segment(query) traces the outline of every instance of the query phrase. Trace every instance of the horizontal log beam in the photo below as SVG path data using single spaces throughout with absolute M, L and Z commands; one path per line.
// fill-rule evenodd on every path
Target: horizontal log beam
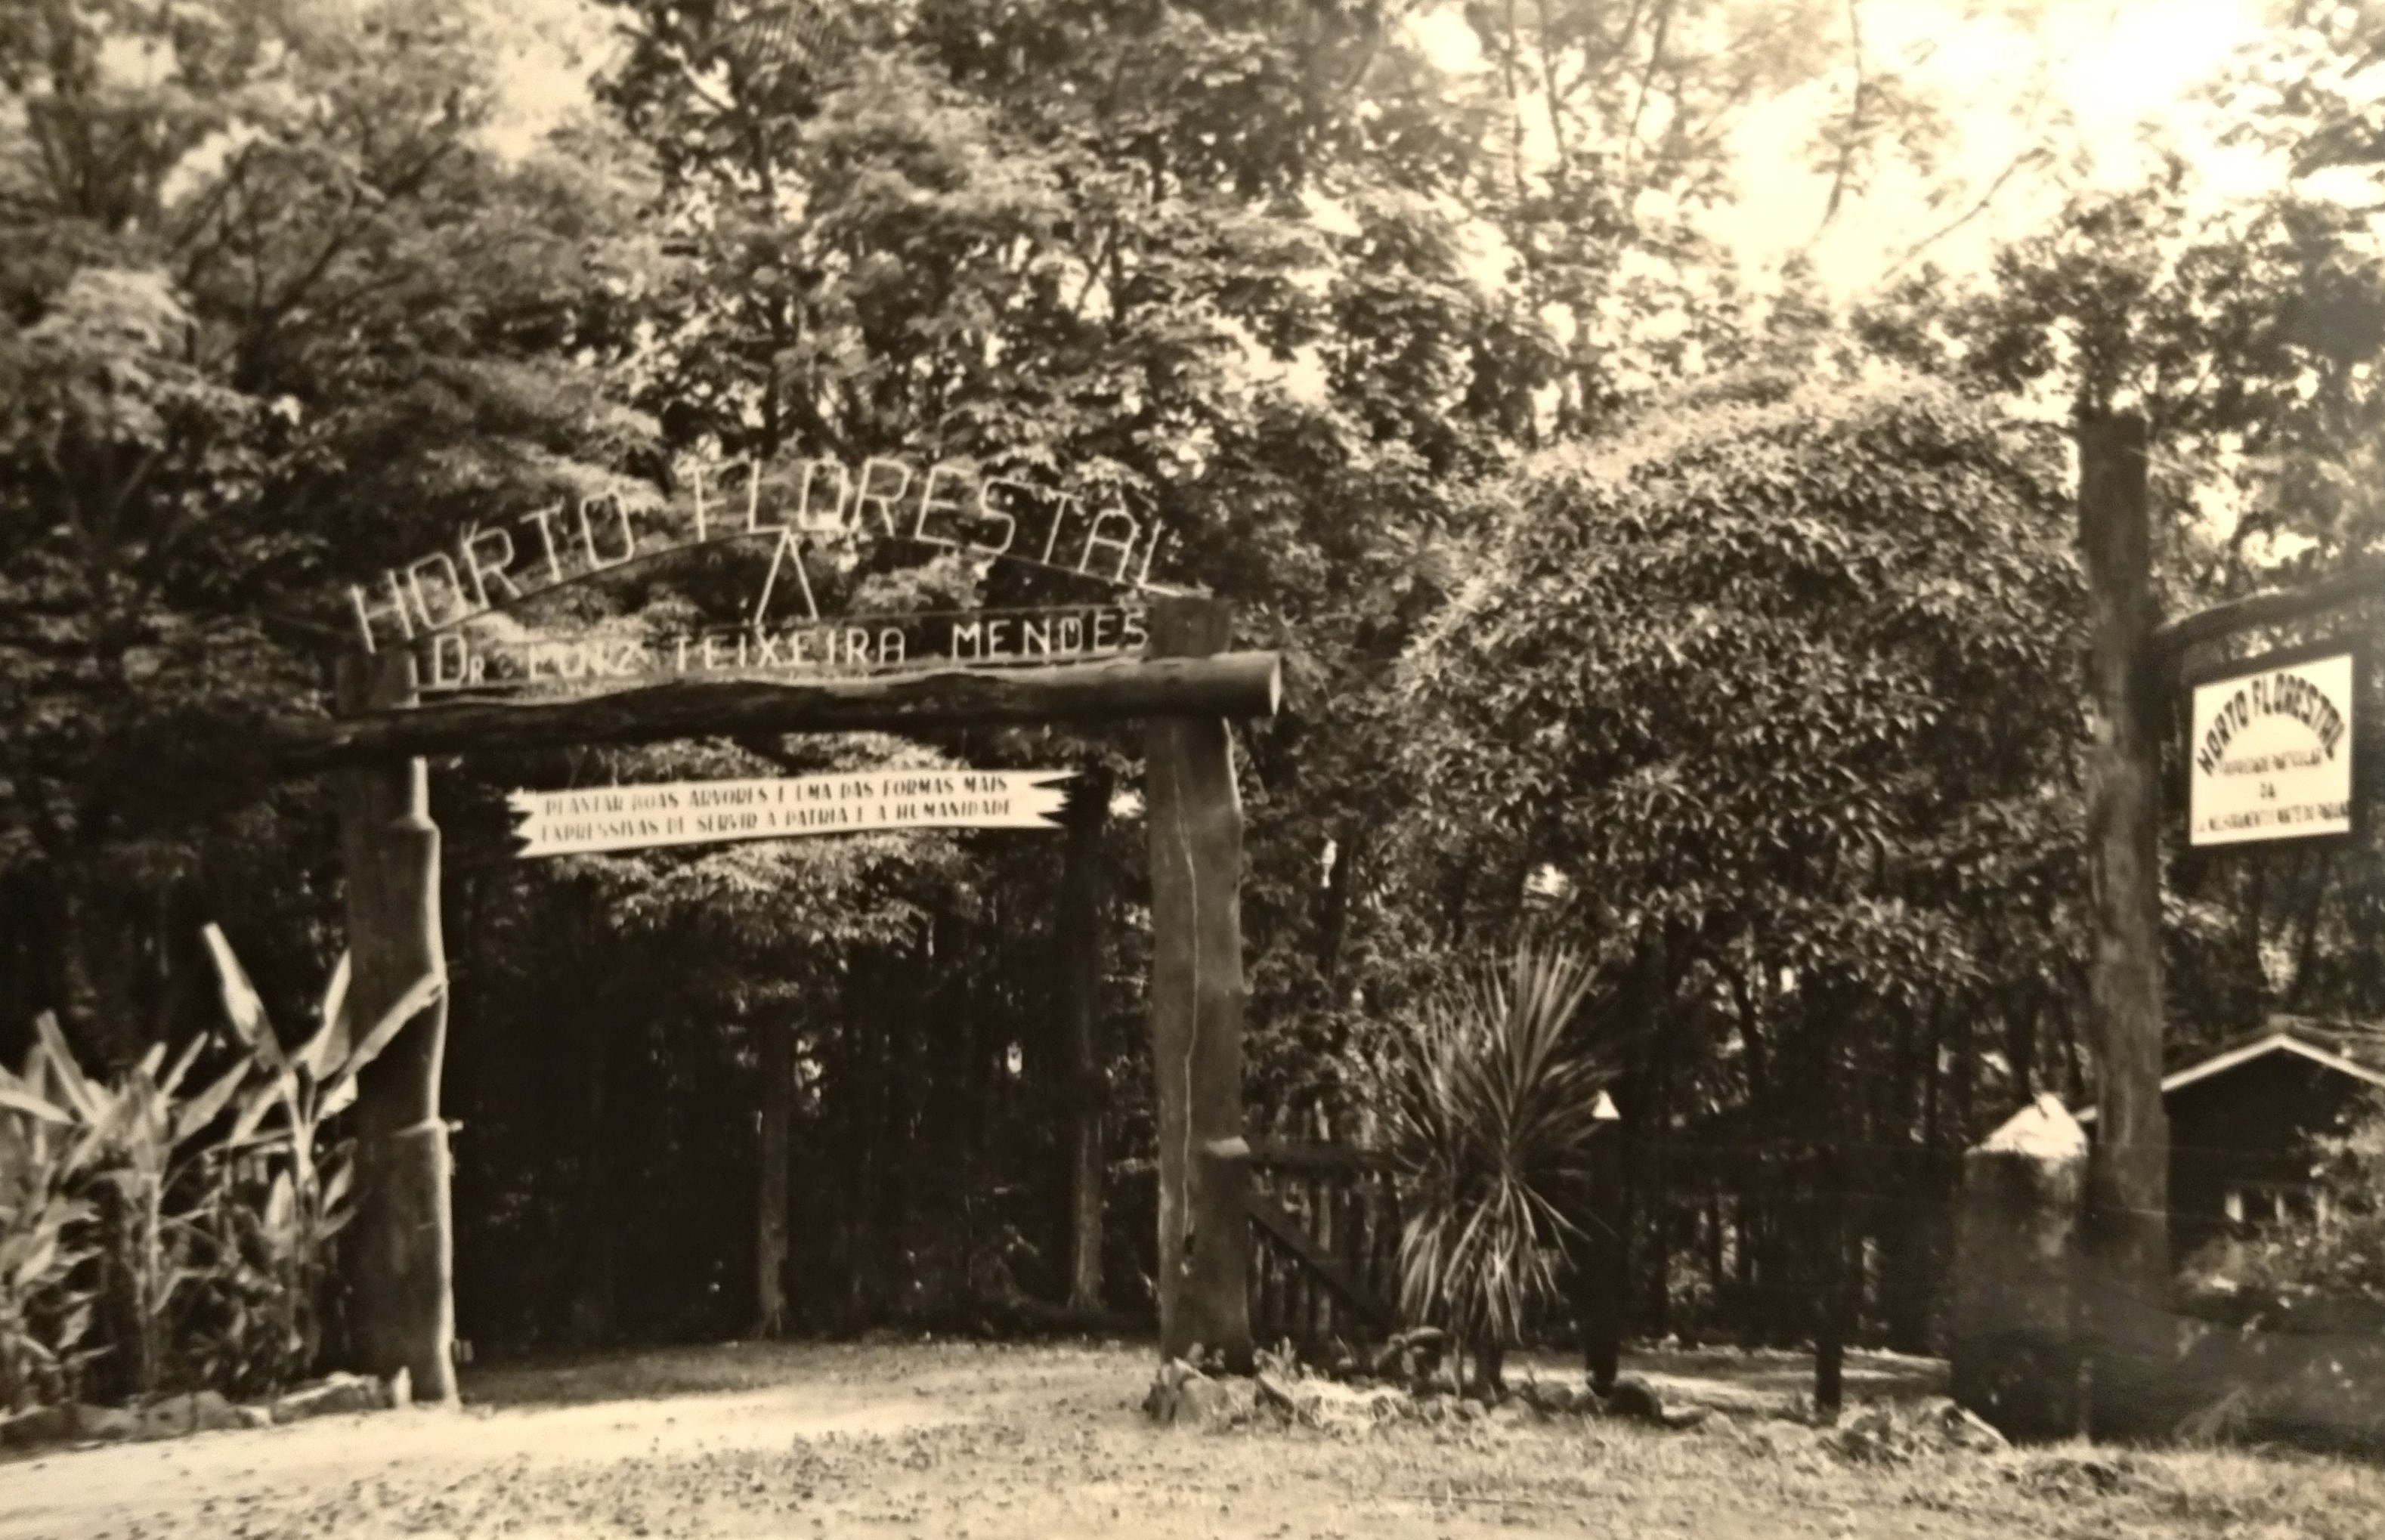
M 2256 594 L 2204 609 L 2156 626 L 2152 634 L 2153 646 L 2165 657 L 2173 657 L 2189 646 L 2244 630 L 2286 622 L 2345 603 L 2385 592 L 2385 562 L 2371 562 L 2299 588 Z
M 1278 1139 L 1265 1136 L 1249 1137 L 1250 1162 L 1254 1170 L 1330 1174 L 1359 1174 L 1392 1171 L 1395 1164 L 1385 1152 L 1361 1146 Z
M 1006 669 L 950 669 L 843 678 L 682 680 L 567 699 L 466 698 L 343 718 L 278 720 L 265 725 L 265 751 L 277 770 L 293 774 L 378 759 L 602 743 L 627 744 L 688 737 L 809 732 L 893 731 L 978 723 L 1083 722 L 1168 717 L 1242 718 L 1271 716 L 1281 702 L 1280 663 L 1273 653 L 1233 653 L 1205 657 L 1122 660 L 1109 663 Z

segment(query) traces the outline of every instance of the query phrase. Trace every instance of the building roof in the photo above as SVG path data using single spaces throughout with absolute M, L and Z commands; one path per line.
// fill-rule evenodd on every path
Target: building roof
M 2278 1053 L 2297 1057 L 2374 1086 L 2385 1087 L 2385 1070 L 2352 1054 L 2378 1052 L 2381 1040 L 2374 1028 L 2326 1026 L 2299 1018 L 2273 1017 L 2265 1032 L 2223 1047 L 2166 1074 L 2160 1083 L 2164 1094 L 2226 1073 L 2252 1061 Z M 2091 1107 L 2075 1114 L 2083 1124 L 2095 1119 L 2095 1109 Z

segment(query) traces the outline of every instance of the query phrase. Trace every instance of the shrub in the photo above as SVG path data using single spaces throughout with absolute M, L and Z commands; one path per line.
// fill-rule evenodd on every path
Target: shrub
M 212 1377 L 227 1391 L 273 1390 L 309 1369 L 321 1351 L 334 1239 L 352 1219 L 353 1148 L 351 1141 L 326 1142 L 327 1124 L 356 1101 L 358 1074 L 444 989 L 443 978 L 426 974 L 360 1036 L 355 1033 L 348 1010 L 349 959 L 343 956 L 321 1000 L 315 1031 L 294 1050 L 284 1051 L 258 995 L 220 931 L 210 924 L 204 933 L 218 970 L 227 1019 L 261 1074 L 239 1096 L 237 1112 L 222 1150 L 215 1229 L 220 1262 L 215 1282 L 224 1307 L 201 1346 L 216 1367 Z
M 18 1410 L 30 1401 L 51 1402 L 71 1394 L 92 1320 L 90 1293 L 74 1285 L 96 1253 L 89 1244 L 93 1209 L 78 1190 L 98 1143 L 49 1096 L 44 1050 L 36 1045 L 21 1076 L 0 1070 L 0 1410 Z
M 206 931 L 237 1051 L 231 1063 L 198 1091 L 183 1089 L 206 1043 L 193 1041 L 169 1064 L 162 1044 L 129 1070 L 103 1081 L 85 1073 L 50 1015 L 36 1019 L 37 1042 L 20 1074 L 0 1070 L 0 1409 L 82 1396 L 86 1378 L 135 1397 L 201 1385 L 236 1396 L 275 1392 L 312 1370 L 319 1354 L 333 1240 L 350 1218 L 351 1149 L 327 1138 L 327 1124 L 355 1099 L 357 1075 L 443 988 L 443 979 L 426 976 L 365 1033 L 355 1032 L 346 1008 L 347 961 L 335 971 L 313 1034 L 295 1051 L 285 1051 L 225 938 L 211 925 Z
M 2204 1321 L 2187 1354 L 2180 1373 L 2193 1394 L 2210 1402 L 2180 1430 L 2191 1435 L 2385 1449 L 2385 1104 L 2378 1105 L 2341 1136 L 2315 1140 L 2315 1186 L 2319 1201 L 2197 1258 L 2189 1280 L 2188 1308 Z
M 2292 1213 L 2261 1229 L 2241 1246 L 2235 1272 L 2250 1286 L 2282 1291 L 2307 1290 L 2385 1304 L 2385 1102 L 2371 1107 L 2343 1135 L 2315 1140 L 2314 1186 L 2321 1200 L 2309 1210 Z
M 1580 1233 L 1574 1221 L 1588 1177 L 1597 1100 L 1613 1071 L 1576 1020 L 1596 980 L 1591 960 L 1569 947 L 1528 942 L 1518 945 L 1505 968 L 1486 967 L 1436 994 L 1394 1034 L 1381 1071 L 1387 1147 L 1401 1176 L 1408 1214 L 1400 1245 L 1402 1311 L 1447 1331 L 1462 1365 L 1471 1350 L 1480 1385 L 1495 1390 L 1504 1350 L 1520 1341 L 1528 1320 L 1558 1299 L 1566 1244 Z

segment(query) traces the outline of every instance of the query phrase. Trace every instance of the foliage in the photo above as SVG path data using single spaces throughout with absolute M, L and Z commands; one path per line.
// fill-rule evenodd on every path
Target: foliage
M 419 979 L 360 1034 L 348 1010 L 349 958 L 343 954 L 320 1002 L 316 1029 L 296 1049 L 284 1050 L 252 983 L 220 931 L 209 924 L 204 937 L 216 965 L 225 1017 L 247 1056 L 222 1081 L 233 1120 L 213 1150 L 215 1183 L 209 1197 L 218 1308 L 200 1348 L 210 1367 L 206 1377 L 228 1390 L 277 1389 L 306 1373 L 320 1357 L 333 1241 L 353 1217 L 354 1152 L 350 1143 L 325 1144 L 326 1124 L 356 1101 L 358 1076 L 447 986 L 436 974 Z M 226 1104 L 212 1089 L 194 1103 L 189 1115 L 202 1127 Z
M 1617 948 L 1619 1083 L 1631 1182 L 1649 1194 L 1682 1166 L 1743 1203 L 1741 1245 L 1763 1252 L 1767 1296 L 1726 1302 L 1774 1341 L 1817 1333 L 1852 1266 L 1822 1237 L 1845 1233 L 1857 1192 L 1904 1192 L 1930 1180 L 1929 1146 L 2038 1077 L 2033 1045 L 2078 974 L 2077 649 L 2083 612 L 2055 443 L 1979 399 L 1887 370 L 1795 385 L 1761 372 L 1686 395 L 1676 409 L 1607 443 L 1546 456 L 1514 480 L 1503 530 L 1403 665 L 1413 729 L 1405 751 L 1419 797 L 1401 845 L 1452 932 L 1499 926 L 1555 897 L 1592 916 Z M 1918 1195 L 1865 1215 L 1897 1245 L 1926 1245 Z M 1921 1346 L 1918 1306 L 1898 1309 L 1902 1344 Z
M 516 157 L 501 145 L 497 81 L 483 26 L 427 0 L 355 6 L 275 0 L 205 0 L 177 6 L 48 5 L 16 7 L 0 36 L 0 870 L 55 912 L 64 983 L 54 1003 L 87 1057 L 123 1069 L 145 1049 L 140 970 L 122 952 L 169 945 L 153 919 L 157 890 L 197 879 L 206 835 L 258 794 L 253 720 L 314 705 L 321 648 L 352 629 L 343 586 L 477 519 L 604 472 L 642 441 L 643 426 L 606 402 L 593 360 L 612 350 L 613 307 L 656 259 L 633 220 L 637 160 L 601 131 Z
M 103 1082 L 83 1072 L 53 1017 L 38 1019 L 39 1041 L 21 1075 L 0 1075 L 0 1391 L 11 1403 L 79 1394 L 85 1367 L 96 1368 L 106 1385 L 140 1398 L 192 1383 L 236 1394 L 276 1391 L 313 1367 L 322 1345 L 318 1322 L 329 1278 L 327 1247 L 348 1218 L 349 1152 L 322 1148 L 323 1124 L 355 1099 L 356 1075 L 444 985 L 425 979 L 360 1037 L 344 1013 L 345 959 L 324 999 L 321 1026 L 298 1051 L 283 1052 L 246 977 L 219 931 L 205 937 L 219 966 L 225 1011 L 240 1042 L 235 1058 L 205 1086 L 185 1092 L 185 1080 L 209 1044 L 194 1038 L 169 1066 L 162 1044 L 130 1070 Z
M 94 1208 L 77 1193 L 99 1143 L 90 1131 L 74 1127 L 70 1113 L 48 1094 L 45 1049 L 34 1047 L 20 1076 L 0 1069 L 0 1403 L 13 1411 L 30 1400 L 51 1401 L 71 1393 L 79 1365 L 89 1353 L 81 1346 L 92 1324 L 90 1294 L 72 1286 L 79 1270 L 97 1254 L 87 1243 Z
M 1892 377 L 1792 393 L 1757 382 L 1749 399 L 1710 398 L 1602 451 L 1554 459 L 1518 482 L 1517 511 L 1491 557 L 1409 660 L 1408 687 L 1430 725 L 1413 745 L 1430 795 L 1419 827 L 1460 866 L 1517 881 L 1543 865 L 1631 932 L 1662 927 L 1723 943 L 1754 928 L 1774 963 L 1902 998 L 1970 984 L 2007 918 L 2004 901 L 2055 853 L 2026 842 L 2052 833 L 2042 807 L 2067 783 L 2076 718 L 2070 666 L 2080 600 L 2050 445 L 1958 395 Z
M 2244 47 L 2200 94 L 2203 111 L 2180 118 L 2207 124 L 2219 155 L 2156 135 L 2157 163 L 2135 186 L 2079 188 L 2050 219 L 1998 249 L 1988 282 L 1963 287 L 1928 271 L 1862 307 L 1856 324 L 1872 344 L 1911 362 L 2037 396 L 2054 410 L 2144 412 L 2157 444 L 2155 509 L 2179 526 L 2165 565 L 2178 600 L 2192 604 L 2195 587 L 2224 592 L 2318 573 L 2373 546 L 2382 528 L 2369 473 L 2384 405 L 2372 363 L 2385 344 L 2385 258 L 2370 219 L 2385 173 L 2375 104 L 2385 21 L 2372 6 L 2304 7 Z M 2228 179 L 2220 169 L 2251 163 L 2272 174 Z
M 1503 968 L 1490 966 L 1427 998 L 1391 1039 L 1379 1090 L 1387 1148 L 1401 1176 L 1408 1211 L 1400 1240 L 1401 1305 L 1406 1318 L 1440 1324 L 1464 1350 L 1474 1347 L 1494 1383 L 1498 1351 L 1519 1342 L 1538 1313 L 1557 1300 L 1566 1241 L 1579 1235 L 1590 1141 L 1598 1132 L 1601 1087 L 1614 1074 L 1611 1058 L 1594 1048 L 1580 1013 L 1597 981 L 1592 957 L 1562 944 L 1526 940 Z
M 2284 1294 L 2309 1292 L 2385 1305 L 2385 1105 L 2369 1104 L 2347 1132 L 2314 1140 L 2313 1190 L 2318 1200 L 2309 1210 L 2290 1210 L 2240 1243 L 2229 1271 L 2249 1288 Z
M 85 1359 L 107 1357 L 108 1377 L 136 1395 L 159 1390 L 171 1371 L 179 1308 L 187 1302 L 187 1287 L 200 1277 L 204 1241 L 192 1223 L 187 1199 L 195 1166 L 176 1153 L 225 1103 L 239 1071 L 192 1099 L 176 1097 L 200 1045 L 194 1043 L 168 1069 L 160 1045 L 130 1071 L 104 1083 L 84 1076 L 53 1018 L 44 1013 L 36 1022 L 40 1040 L 25 1073 L 4 1086 L 19 1158 L 16 1275 L 9 1314 L 19 1332 L 38 1313 L 60 1322 L 52 1340 L 43 1343 L 27 1333 L 7 1345 L 12 1360 L 43 1370 L 38 1386 L 26 1374 L 10 1386 L 12 1393 L 66 1394 L 76 1388 L 57 1355 L 82 1336 L 94 1306 L 102 1346 L 80 1356 Z M 76 1274 L 86 1262 L 93 1273 L 78 1290 Z
M 51 1073 L 78 1126 L 96 1139 L 86 1186 L 94 1207 L 100 1245 L 102 1328 L 110 1344 L 110 1376 L 135 1396 L 147 1396 L 165 1387 L 175 1370 L 179 1331 L 191 1286 L 204 1280 L 210 1260 L 206 1237 L 195 1221 L 192 1191 L 206 1181 L 208 1147 L 185 1150 L 222 1109 L 246 1070 L 240 1065 L 189 1099 L 177 1095 L 203 1045 L 194 1040 L 167 1067 L 164 1044 L 156 1045 L 131 1070 L 105 1083 L 84 1076 L 52 1016 L 37 1021 Z

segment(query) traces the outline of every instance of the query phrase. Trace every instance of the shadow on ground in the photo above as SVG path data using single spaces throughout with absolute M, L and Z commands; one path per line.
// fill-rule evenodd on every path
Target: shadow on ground
M 753 1392 L 806 1377 L 864 1375 L 896 1341 L 874 1337 L 858 1343 L 756 1342 L 508 1360 L 466 1371 L 461 1387 L 467 1404 L 497 1408 L 580 1406 L 665 1396 Z M 1650 1349 L 1624 1354 L 1622 1368 L 1647 1377 L 1669 1401 L 1742 1412 L 1782 1412 L 1812 1390 L 1811 1355 L 1775 1349 Z M 1949 1377 L 1942 1359 L 1880 1353 L 1850 1352 L 1843 1366 L 1844 1394 L 1849 1400 L 1945 1395 Z M 1548 1382 L 1580 1379 L 1579 1359 L 1566 1352 L 1534 1351 L 1511 1358 L 1508 1374 Z M 1111 1342 L 1079 1344 L 1086 1350 L 1151 1350 L 1150 1345 Z
M 856 1343 L 755 1341 L 664 1348 L 538 1356 L 468 1368 L 461 1376 L 461 1394 L 467 1405 L 496 1408 L 566 1407 L 681 1396 L 745 1393 L 774 1388 L 793 1380 L 821 1377 L 853 1370 L 892 1344 L 874 1341 Z

